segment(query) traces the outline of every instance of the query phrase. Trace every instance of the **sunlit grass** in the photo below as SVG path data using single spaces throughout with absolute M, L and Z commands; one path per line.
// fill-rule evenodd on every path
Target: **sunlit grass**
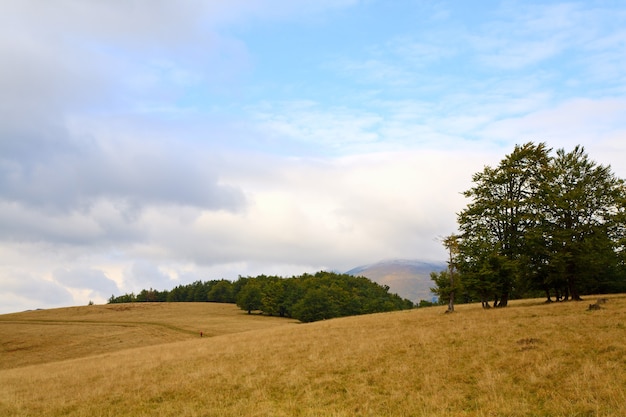
M 278 318 L 248 315 L 232 304 L 206 303 L 131 303 L 31 311 L 23 313 L 0 315 L 0 369 L 80 357 L 132 348 L 198 338 L 201 332 L 207 337 L 283 325 L 297 322 Z
M 504 310 L 483 310 L 477 305 L 458 306 L 455 314 L 443 314 L 445 307 L 345 318 L 307 324 L 276 326 L 205 338 L 177 331 L 181 341 L 129 348 L 73 359 L 28 365 L 0 371 L 0 415 L 87 416 L 501 416 L 626 416 L 626 298 L 614 296 L 598 311 L 587 311 L 588 303 L 558 303 L 546 305 L 537 300 L 514 302 Z M 165 326 L 151 325 L 168 334 L 170 326 L 195 332 L 196 328 L 185 305 Z M 245 320 L 251 317 L 234 313 L 223 320 Z M 153 324 L 163 320 L 152 314 Z M 137 318 L 119 318 L 132 323 Z M 256 320 L 273 318 L 252 316 Z

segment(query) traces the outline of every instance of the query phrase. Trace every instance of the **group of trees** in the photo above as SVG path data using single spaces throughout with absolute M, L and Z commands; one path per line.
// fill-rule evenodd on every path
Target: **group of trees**
M 583 148 L 577 145 L 570 153 L 560 148 L 554 155 L 545 143 L 535 144 L 531 142 L 518 146 L 494 168 L 488 166 L 473 176 L 473 186 L 463 194 L 472 201 L 458 215 L 459 234 L 447 237 L 443 243 L 450 252 L 450 269 L 430 275 L 437 287 L 432 290 L 446 301 L 456 294 L 459 301 L 481 301 L 488 308 L 490 299 L 496 307 L 506 306 L 509 299 L 545 294 L 549 302 L 553 294 L 557 300 L 579 300 L 582 294 L 619 292 L 626 291 L 625 250 L 626 189 L 623 180 L 616 177 L 608 166 L 602 166 L 589 159 Z
M 407 309 L 415 307 L 412 302 L 397 295 L 389 293 L 389 287 L 377 284 L 367 278 L 321 271 L 313 275 L 309 274 L 288 278 L 273 276 L 241 277 L 236 281 L 221 280 L 204 282 L 197 281 L 191 284 L 177 286 L 171 291 L 143 290 L 138 294 L 127 294 L 117 297 L 111 296 L 108 303 L 143 302 L 165 301 L 170 302 L 216 302 L 235 303 L 243 310 L 248 312 L 257 311 L 269 315 L 294 318 L 304 322 L 309 322 L 337 317 Z
M 119 296 L 112 295 L 108 301 L 109 304 L 120 303 L 143 302 L 212 302 L 235 303 L 235 293 L 239 290 L 239 286 L 230 281 L 222 279 L 203 282 L 201 281 L 196 281 L 190 284 L 176 286 L 174 289 L 161 291 L 150 288 L 149 290 L 143 290 L 137 294 L 132 293 Z

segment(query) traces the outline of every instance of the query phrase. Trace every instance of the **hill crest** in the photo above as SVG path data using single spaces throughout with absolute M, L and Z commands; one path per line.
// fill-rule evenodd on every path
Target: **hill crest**
M 389 259 L 366 265 L 359 266 L 349 270 L 346 274 L 366 277 L 379 284 L 389 286 L 391 292 L 416 303 L 422 300 L 432 301 L 433 297 L 430 288 L 434 285 L 430 277 L 430 272 L 438 272 L 447 268 L 446 262 L 425 261 L 406 259 Z

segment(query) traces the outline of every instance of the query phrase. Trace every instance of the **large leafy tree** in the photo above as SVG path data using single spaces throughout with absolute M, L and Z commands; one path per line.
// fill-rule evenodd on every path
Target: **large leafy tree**
M 463 242 L 458 246 L 465 250 L 459 255 L 463 258 L 460 263 L 473 266 L 473 272 L 477 273 L 495 259 L 500 270 L 489 272 L 492 287 L 496 294 L 495 306 L 506 306 L 521 272 L 520 258 L 525 246 L 525 233 L 537 224 L 537 212 L 532 208 L 549 159 L 549 150 L 544 143 L 536 145 L 530 142 L 521 146 L 516 146 L 513 152 L 502 160 L 497 168 L 485 167 L 483 171 L 473 175 L 474 186 L 463 194 L 473 201 L 457 216 Z M 485 277 L 484 273 L 479 276 Z
M 541 193 L 542 209 L 544 216 L 544 233 L 547 237 L 547 245 L 549 249 L 552 281 L 565 284 L 567 292 L 575 300 L 579 300 L 581 286 L 586 290 L 595 290 L 606 272 L 615 272 L 612 267 L 616 265 L 616 246 L 621 236 L 612 236 L 612 230 L 619 230 L 617 217 L 622 203 L 623 181 L 615 177 L 608 166 L 599 165 L 590 160 L 583 147 L 577 146 L 570 152 L 559 149 L 549 168 L 547 179 Z
M 550 300 L 550 289 L 578 301 L 582 292 L 604 291 L 623 287 L 615 282 L 624 276 L 618 273 L 624 262 L 625 226 L 624 182 L 613 174 L 608 166 L 599 165 L 589 159 L 583 148 L 578 145 L 571 153 L 559 148 L 554 157 L 544 143 L 536 144 L 531 142 L 515 147 L 513 152 L 505 157 L 496 168 L 487 167 L 473 176 L 474 186 L 463 194 L 472 200 L 458 216 L 460 234 L 458 257 L 455 261 L 463 277 L 464 288 L 480 298 L 487 307 L 486 296 L 494 296 L 494 306 L 506 306 L 511 296 L 523 296 L 539 289 L 544 290 Z

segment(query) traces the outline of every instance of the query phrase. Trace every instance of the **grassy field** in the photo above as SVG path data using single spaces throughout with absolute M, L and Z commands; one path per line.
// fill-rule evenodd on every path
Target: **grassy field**
M 208 337 L 259 329 L 292 323 L 297 321 L 247 314 L 231 304 L 207 303 L 131 303 L 31 311 L 23 313 L 0 315 L 0 369 L 4 369 L 76 358 L 140 347 L 199 338 L 201 332 Z
M 0 316 L 0 415 L 8 416 L 626 416 L 626 296 L 609 296 L 601 310 L 588 311 L 589 302 L 544 304 L 539 300 L 518 301 L 501 310 L 482 310 L 479 305 L 458 306 L 455 314 L 443 314 L 445 306 L 332 320 L 308 324 L 242 313 L 233 306 L 214 304 L 145 304 L 94 306 L 31 312 Z M 199 338 L 199 330 L 213 336 Z

